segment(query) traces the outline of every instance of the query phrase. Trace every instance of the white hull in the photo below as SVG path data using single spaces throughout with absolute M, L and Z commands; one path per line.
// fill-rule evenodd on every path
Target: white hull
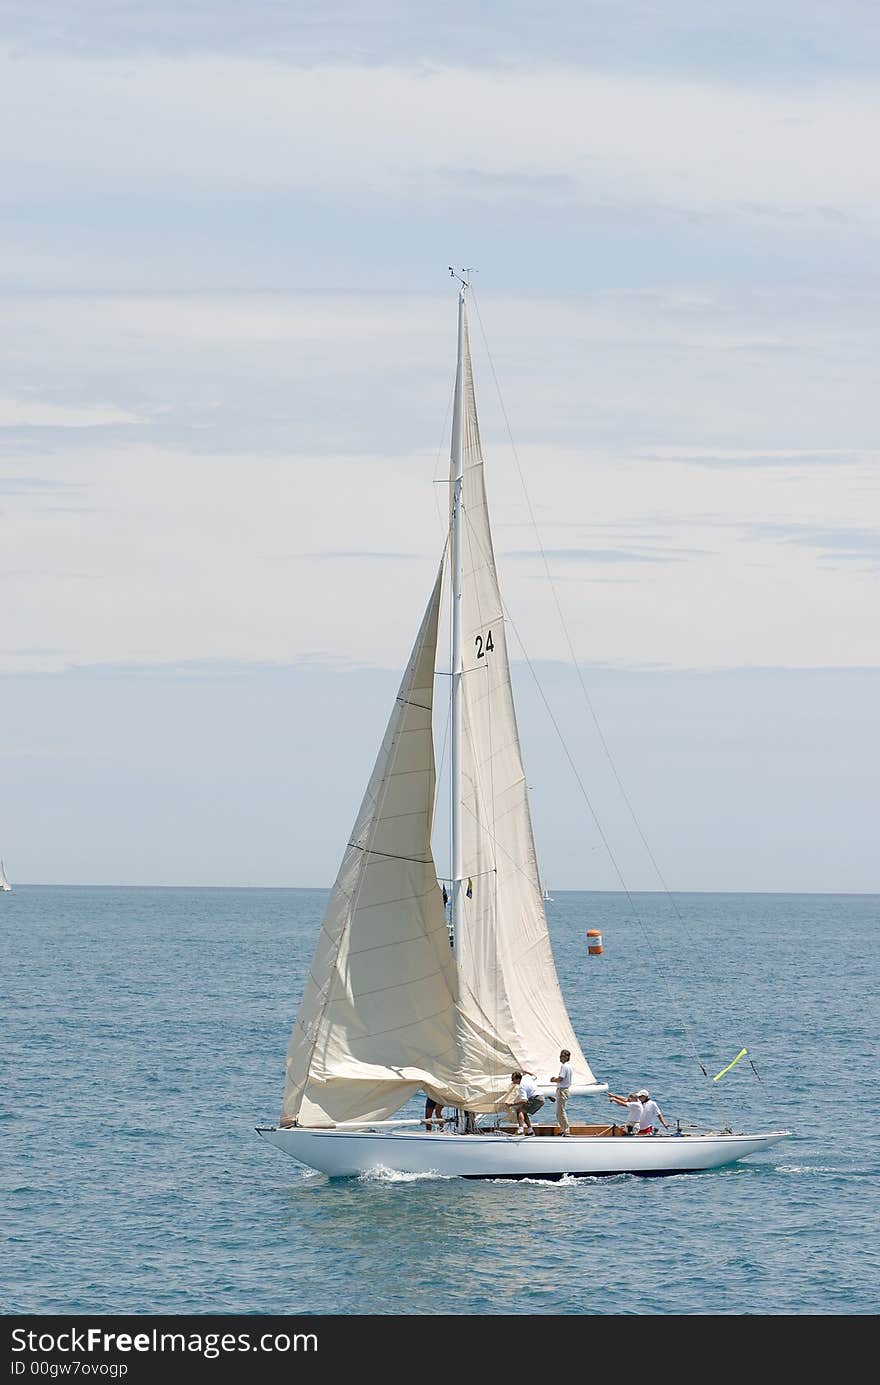
M 492 1132 L 468 1136 L 449 1133 L 326 1130 L 258 1127 L 258 1133 L 296 1161 L 331 1177 L 348 1177 L 384 1171 L 452 1177 L 558 1179 L 565 1176 L 664 1175 L 703 1171 L 724 1166 L 768 1148 L 789 1135 L 788 1130 L 754 1134 L 726 1134 L 613 1137 L 606 1136 L 532 1137 Z

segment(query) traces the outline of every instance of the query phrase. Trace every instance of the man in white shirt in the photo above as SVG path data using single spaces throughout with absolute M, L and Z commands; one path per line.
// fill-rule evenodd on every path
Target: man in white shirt
M 516 1114 L 519 1133 L 526 1135 L 535 1135 L 531 1124 L 530 1116 L 538 1111 L 544 1103 L 543 1099 L 538 1092 L 537 1084 L 534 1079 L 534 1075 L 528 1071 L 524 1074 L 515 1070 L 511 1075 L 511 1080 L 518 1085 L 516 1097 L 513 1103 L 513 1109 Z
M 572 1070 L 570 1066 L 570 1051 L 563 1049 L 560 1053 L 560 1067 L 558 1076 L 550 1078 L 551 1083 L 556 1084 L 556 1119 L 561 1136 L 568 1136 L 570 1132 L 570 1125 L 567 1115 L 566 1107 L 572 1082 Z
M 655 1122 L 659 1121 L 666 1130 L 668 1125 L 657 1103 L 651 1098 L 647 1089 L 643 1088 L 637 1094 L 638 1098 L 642 1103 L 642 1114 L 639 1126 L 639 1135 L 649 1135 L 655 1132 Z
M 628 1134 L 637 1134 L 641 1123 L 643 1109 L 641 1101 L 635 1092 L 631 1092 L 625 1097 L 608 1092 L 609 1100 L 616 1104 L 626 1108 L 626 1113 L 622 1122 Z

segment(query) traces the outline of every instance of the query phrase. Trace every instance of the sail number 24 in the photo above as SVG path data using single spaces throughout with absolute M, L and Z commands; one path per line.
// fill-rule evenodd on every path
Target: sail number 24
M 476 655 L 477 659 L 481 659 L 493 651 L 494 647 L 491 629 L 486 633 L 485 642 L 482 635 L 477 635 L 475 639 Z

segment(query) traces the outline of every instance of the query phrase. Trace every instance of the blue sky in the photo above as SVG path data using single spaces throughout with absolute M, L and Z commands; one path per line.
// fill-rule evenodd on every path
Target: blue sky
M 880 510 L 876 420 L 878 175 L 880 16 L 869 4 L 604 4 L 506 5 L 78 4 L 0 6 L 0 600 L 0 855 L 18 880 L 319 885 L 331 881 L 386 715 L 437 560 L 456 308 L 446 265 L 476 265 L 472 340 L 502 579 L 523 651 L 555 690 L 633 889 L 657 884 L 649 862 L 632 853 L 599 743 L 588 744 L 561 665 L 568 647 L 538 553 L 543 546 L 587 688 L 604 691 L 602 726 L 668 884 L 679 888 L 880 890 L 869 785 L 876 791 Z M 543 871 L 557 888 L 616 887 L 585 815 L 577 838 L 565 764 L 554 764 L 524 667 L 516 673 Z

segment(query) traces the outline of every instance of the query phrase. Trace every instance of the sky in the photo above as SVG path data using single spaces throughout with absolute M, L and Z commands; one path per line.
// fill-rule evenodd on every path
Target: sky
M 447 266 L 474 266 L 471 329 L 480 418 L 541 870 L 553 888 L 878 892 L 877 800 L 880 765 L 880 492 L 877 421 L 880 193 L 880 11 L 861 0 L 825 4 L 626 0 L 542 4 L 280 3 L 276 0 L 0 1 L 0 853 L 12 882 L 329 886 L 337 868 L 438 561 L 454 366 L 456 294 Z

